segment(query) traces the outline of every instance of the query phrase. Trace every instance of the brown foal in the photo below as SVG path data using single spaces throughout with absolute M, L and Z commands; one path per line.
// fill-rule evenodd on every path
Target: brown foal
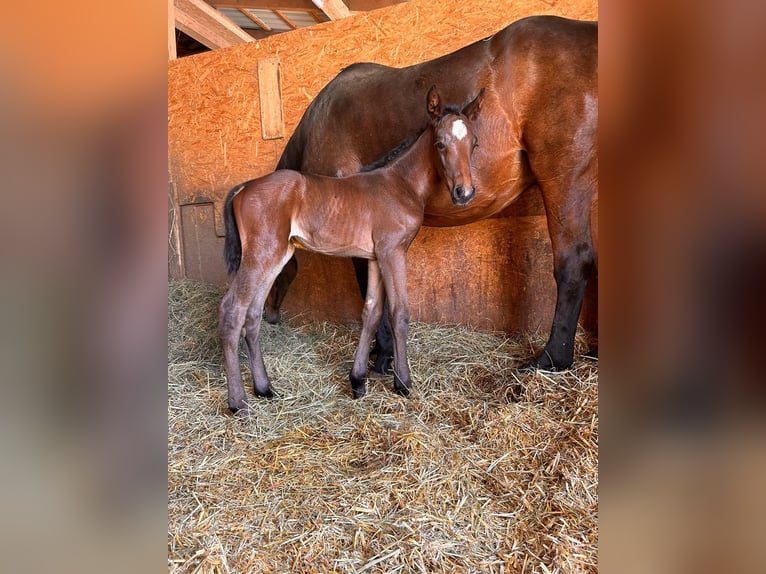
M 394 340 L 394 389 L 401 395 L 409 395 L 411 380 L 406 353 L 409 313 L 406 279 L 406 252 L 423 223 L 425 204 L 433 194 L 449 190 L 455 206 L 465 206 L 473 199 L 475 192 L 471 175 L 471 158 L 477 143 L 472 126 L 481 108 L 484 90 L 463 109 L 443 108 L 438 91 L 432 86 L 426 97 L 426 107 L 430 122 L 414 143 L 380 168 L 340 178 L 310 175 L 290 170 L 279 170 L 231 189 L 224 206 L 226 237 L 224 253 L 229 273 L 238 271 L 220 306 L 220 330 L 228 388 L 229 409 L 236 411 L 246 406 L 238 354 L 239 339 L 244 325 L 255 394 L 264 397 L 274 397 L 264 364 L 259 339 L 264 303 L 275 280 L 297 247 L 329 255 L 365 258 L 368 262 L 369 281 L 363 310 L 361 334 L 350 374 L 353 398 L 364 396 L 369 348 L 383 312 L 385 295 L 390 300 L 389 314 Z

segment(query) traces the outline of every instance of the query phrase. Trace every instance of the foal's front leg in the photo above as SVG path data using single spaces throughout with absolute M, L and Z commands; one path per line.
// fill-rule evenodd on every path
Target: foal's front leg
M 410 316 L 406 282 L 406 250 L 402 248 L 398 248 L 379 260 L 384 287 L 389 303 L 389 312 L 394 342 L 394 358 L 393 362 L 394 374 L 394 390 L 401 395 L 406 397 L 409 393 L 412 385 L 406 350 L 406 344 L 408 333 Z
M 355 354 L 353 366 L 349 376 L 352 388 L 353 398 L 360 398 L 366 393 L 365 382 L 367 371 L 367 364 L 371 339 L 380 321 L 383 310 L 383 296 L 380 269 L 376 260 L 368 260 L 368 283 L 366 293 L 366 298 L 362 316 L 362 325 L 359 343 Z
M 269 290 L 261 288 L 266 294 L 260 293 L 254 298 L 252 303 L 248 309 L 245 325 L 245 337 L 248 349 L 249 362 L 253 380 L 254 393 L 258 396 L 266 398 L 273 398 L 274 394 L 265 367 L 260 342 L 260 331 L 263 314 L 263 302 Z

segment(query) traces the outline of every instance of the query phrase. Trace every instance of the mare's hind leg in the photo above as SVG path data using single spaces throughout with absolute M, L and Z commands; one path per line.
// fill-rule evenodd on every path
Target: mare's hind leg
M 291 284 L 297 275 L 298 269 L 297 258 L 293 255 L 289 260 L 277 277 L 272 287 L 263 310 L 263 318 L 268 322 L 272 324 L 277 324 L 280 320 L 280 310 L 287 292 Z
M 360 398 L 366 393 L 365 380 L 369 350 L 372 337 L 380 321 L 383 311 L 383 291 L 379 267 L 376 261 L 369 260 L 368 265 L 369 269 L 366 293 L 366 298 L 362 316 L 362 327 L 359 342 L 355 354 L 353 366 L 349 376 L 352 388 L 353 398 Z
M 388 301 L 384 291 L 383 296 L 384 308 L 381 320 L 377 328 L 374 349 L 369 353 L 376 356 L 373 368 L 374 371 L 384 375 L 390 372 L 391 365 L 393 358 L 394 346 L 392 332 L 389 317 Z M 365 300 L 367 296 L 368 276 L 368 267 L 367 260 L 358 258 L 352 258 L 357 280 L 362 295 Z

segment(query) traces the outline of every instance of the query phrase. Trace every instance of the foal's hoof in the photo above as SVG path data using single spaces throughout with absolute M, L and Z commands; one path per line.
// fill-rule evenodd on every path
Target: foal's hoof
M 395 392 L 401 396 L 406 397 L 410 395 L 410 389 L 411 385 L 406 385 L 400 381 L 396 380 L 394 382 L 394 388 Z
M 349 379 L 351 384 L 352 391 L 352 395 L 353 399 L 358 399 L 362 397 L 366 394 L 366 385 L 364 376 L 359 377 L 354 375 L 352 371 L 349 375 Z
M 247 409 L 247 405 L 243 398 L 239 400 L 229 400 L 229 409 L 233 415 L 237 413 L 237 412 L 242 411 Z
M 274 399 L 275 395 L 271 386 L 270 386 L 264 391 L 260 391 L 259 389 L 255 388 L 254 389 L 255 395 L 261 398 L 270 399 Z

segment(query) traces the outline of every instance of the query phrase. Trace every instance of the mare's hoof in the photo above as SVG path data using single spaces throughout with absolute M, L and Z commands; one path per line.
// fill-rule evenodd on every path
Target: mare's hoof
M 546 371 L 553 372 L 566 370 L 572 365 L 572 360 L 567 361 L 555 362 L 548 353 L 544 352 L 536 358 L 529 361 L 518 368 L 522 372 Z
M 391 373 L 391 368 L 393 357 L 392 355 L 384 352 L 378 352 L 375 358 L 374 364 L 372 370 L 382 375 L 387 375 Z
M 267 305 L 263 308 L 263 319 L 270 324 L 278 324 L 281 319 L 281 314 L 279 309 L 275 309 Z

